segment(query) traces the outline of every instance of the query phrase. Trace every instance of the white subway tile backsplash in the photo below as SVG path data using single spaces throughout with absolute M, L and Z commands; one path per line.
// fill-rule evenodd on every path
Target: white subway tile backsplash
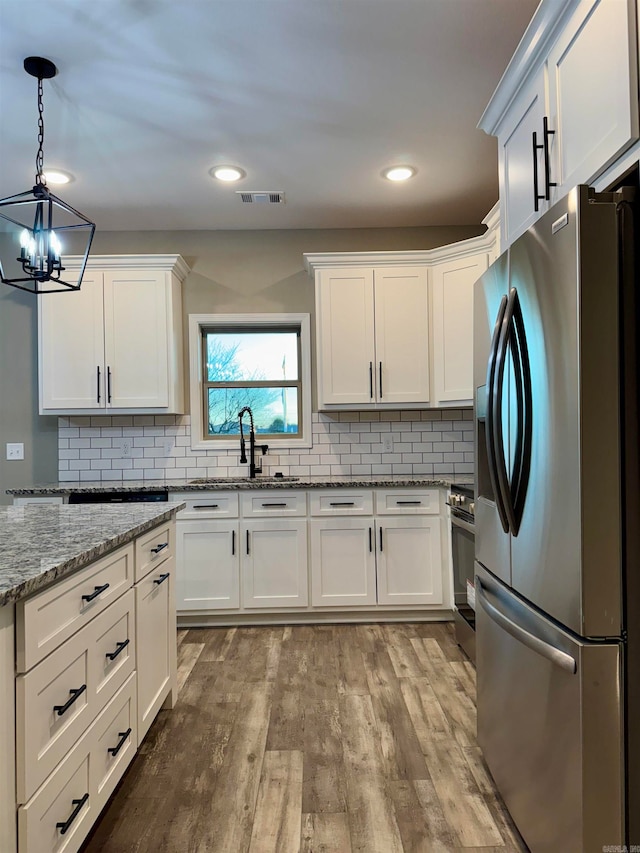
M 471 410 L 427 411 L 313 413 L 313 447 L 302 451 L 298 449 L 267 454 L 262 461 L 265 471 L 271 473 L 277 471 L 294 476 L 324 475 L 343 476 L 365 474 L 391 475 L 396 474 L 436 475 L 441 473 L 473 475 L 474 434 Z M 190 444 L 190 417 L 152 415 L 102 416 L 59 418 L 59 479 L 67 481 L 75 480 L 186 479 L 208 476 L 245 476 L 248 467 L 239 465 L 237 450 L 192 451 Z M 381 440 L 391 433 L 393 453 L 386 453 Z

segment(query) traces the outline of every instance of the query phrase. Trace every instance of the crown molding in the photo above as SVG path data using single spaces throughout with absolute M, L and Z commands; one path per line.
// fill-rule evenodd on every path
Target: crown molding
M 179 280 L 183 282 L 190 271 L 190 267 L 186 263 L 181 255 L 170 254 L 112 255 L 99 255 L 89 254 L 86 269 L 117 270 L 125 269 L 144 270 L 152 269 L 157 270 L 166 270 L 174 273 Z M 82 256 L 64 256 L 64 262 L 66 267 L 70 269 L 78 269 L 82 262 Z
M 528 78 L 542 65 L 558 35 L 582 0 L 541 0 L 496 89 L 478 123 L 477 127 L 489 135 L 496 136 L 506 113 Z

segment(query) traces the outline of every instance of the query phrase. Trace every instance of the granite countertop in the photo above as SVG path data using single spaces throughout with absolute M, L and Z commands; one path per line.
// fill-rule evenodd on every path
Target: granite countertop
M 175 503 L 130 503 L 125 505 L 52 505 L 13 507 L 0 507 L 0 606 L 17 601 L 40 589 L 53 581 L 86 565 L 119 546 L 126 544 L 142 533 L 171 518 L 185 504 Z
M 443 475 L 428 476 L 410 475 L 332 476 L 305 476 L 279 480 L 272 477 L 240 478 L 207 478 L 204 483 L 200 478 L 196 481 L 173 479 L 162 480 L 74 482 L 66 482 L 37 485 L 27 488 L 6 489 L 7 494 L 18 496 L 51 495 L 67 495 L 73 493 L 127 492 L 145 492 L 162 491 L 175 492 L 268 489 L 360 488 L 411 487 L 433 488 L 438 487 L 446 488 L 454 484 L 472 484 L 472 475 Z

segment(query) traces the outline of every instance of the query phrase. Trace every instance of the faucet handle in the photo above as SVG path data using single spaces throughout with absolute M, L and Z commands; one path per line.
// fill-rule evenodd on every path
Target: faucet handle
M 257 445 L 260 447 L 263 457 L 268 452 L 268 448 L 269 449 L 267 444 L 262 444 L 264 445 Z

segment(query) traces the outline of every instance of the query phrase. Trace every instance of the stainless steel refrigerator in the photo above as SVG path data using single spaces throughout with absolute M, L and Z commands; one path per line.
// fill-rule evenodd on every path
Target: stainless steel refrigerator
M 478 739 L 489 768 L 515 822 L 533 853 L 600 853 L 609 845 L 640 844 L 639 755 L 640 723 L 638 634 L 640 627 L 637 370 L 637 309 L 633 268 L 636 239 L 631 192 L 598 194 L 580 185 L 544 215 L 497 260 L 476 284 L 474 298 L 474 382 L 476 390 L 476 575 Z

